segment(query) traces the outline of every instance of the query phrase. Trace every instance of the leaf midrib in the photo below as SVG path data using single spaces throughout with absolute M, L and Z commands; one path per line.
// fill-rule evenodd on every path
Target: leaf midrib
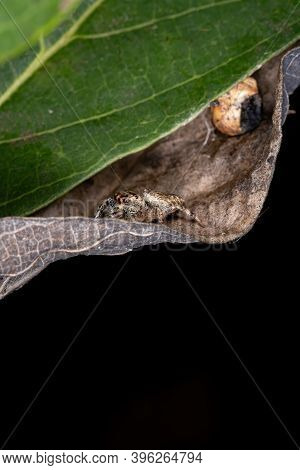
M 78 39 L 84 40 L 89 39 L 105 38 L 116 35 L 130 32 L 152 26 L 163 21 L 173 20 L 200 11 L 229 4 L 241 2 L 241 0 L 224 0 L 216 3 L 204 5 L 187 9 L 177 13 L 150 20 L 127 28 L 91 35 L 75 35 L 76 32 L 88 17 L 98 9 L 105 0 L 97 0 L 84 13 L 60 39 L 52 46 L 48 49 L 45 50 L 41 49 L 39 53 L 37 53 L 35 58 L 25 70 L 4 93 L 0 97 L 0 107 L 11 98 L 11 97 L 18 89 L 52 57 L 71 42 Z
M 25 135 L 7 139 L 0 140 L 0 145 L 5 144 L 14 143 L 22 141 L 29 140 L 46 135 L 51 134 L 79 125 L 83 125 L 87 123 L 99 120 L 104 118 L 136 107 L 149 101 L 151 101 L 171 91 L 175 90 L 192 82 L 200 79 L 236 60 L 250 52 L 258 46 L 268 41 L 278 34 L 277 32 L 258 42 L 250 48 L 220 64 L 217 65 L 202 74 L 197 74 L 181 82 L 175 84 L 167 88 L 135 102 L 125 106 L 108 111 L 107 112 L 84 118 L 74 121 L 49 129 L 32 133 L 28 136 Z M 290 24 L 292 25 L 297 24 L 300 20 L 299 19 Z M 201 108 L 197 113 L 198 115 L 201 111 Z M 246 74 L 250 74 L 248 70 Z
M 0 107 L 13 96 L 14 93 L 36 72 L 42 67 L 44 67 L 46 62 L 59 51 L 71 42 L 75 33 L 91 14 L 95 12 L 105 0 L 97 0 L 88 8 L 87 8 L 81 16 L 53 45 L 47 49 L 42 48 L 38 54 L 31 45 L 30 48 L 35 54 L 35 58 L 13 83 L 0 97 Z

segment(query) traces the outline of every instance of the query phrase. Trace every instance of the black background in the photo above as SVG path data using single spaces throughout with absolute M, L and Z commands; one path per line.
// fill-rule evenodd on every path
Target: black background
M 1 403 L 1 444 L 7 449 L 42 449 L 183 448 L 243 448 L 295 448 L 300 441 L 299 416 L 299 320 L 297 269 L 298 242 L 296 190 L 299 179 L 297 167 L 300 118 L 297 114 L 288 116 L 284 129 L 284 140 L 271 189 L 262 213 L 253 230 L 233 247 L 172 247 L 148 248 L 120 257 L 81 257 L 53 264 L 22 289 L 6 298 L 0 305 Z M 15 426 L 128 257 L 128 263 L 55 370 L 18 426 Z M 171 255 L 183 271 L 272 406 L 273 411 L 173 262 Z M 292 109 L 298 106 L 300 95 L 298 91 L 292 99 Z

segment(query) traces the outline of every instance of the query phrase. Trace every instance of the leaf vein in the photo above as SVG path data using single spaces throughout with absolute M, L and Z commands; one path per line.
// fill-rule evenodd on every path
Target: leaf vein
M 224 0 L 219 2 L 199 6 L 190 8 L 181 12 L 176 13 L 169 15 L 163 16 L 159 18 L 154 18 L 150 20 L 134 25 L 127 27 L 100 33 L 88 34 L 79 34 L 73 36 L 73 40 L 81 39 L 86 40 L 93 39 L 106 38 L 117 35 L 128 33 L 148 27 L 153 26 L 161 22 L 165 21 L 172 20 L 195 13 L 200 11 L 209 9 L 213 7 L 217 7 L 240 2 L 243 0 Z
M 30 140 L 35 138 L 54 133 L 79 125 L 85 124 L 90 122 L 97 121 L 110 116 L 136 107 L 140 105 L 156 99 L 157 98 L 197 80 L 199 80 L 213 72 L 223 67 L 245 55 L 264 43 L 268 41 L 278 34 L 277 32 L 260 41 L 238 55 L 232 57 L 201 74 L 196 74 L 181 82 L 179 82 L 171 86 L 128 105 L 113 109 L 106 112 L 67 123 L 53 128 L 40 131 L 30 134 Z M 24 135 L 8 139 L 4 139 L 0 141 L 0 145 L 4 144 L 15 143 L 22 141 L 27 141 L 28 137 Z M 299 23 L 300 19 L 297 19 L 293 24 Z M 199 108 L 198 113 L 202 110 Z

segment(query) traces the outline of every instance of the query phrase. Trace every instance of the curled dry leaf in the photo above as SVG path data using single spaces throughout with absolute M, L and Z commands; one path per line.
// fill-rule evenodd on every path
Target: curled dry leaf
M 262 67 L 256 74 L 262 96 L 265 115 L 261 125 L 252 132 L 236 137 L 227 137 L 219 133 L 212 127 L 209 110 L 204 111 L 194 120 L 142 153 L 129 156 L 101 172 L 92 179 L 84 183 L 31 218 L 2 218 L 0 224 L 0 298 L 24 284 L 51 262 L 80 254 L 121 254 L 143 245 L 166 242 L 183 243 L 198 241 L 208 243 L 219 243 L 231 241 L 240 237 L 249 231 L 259 215 L 269 188 L 282 138 L 281 128 L 287 116 L 289 103 L 288 96 L 300 85 L 300 48 L 295 48 L 282 57 L 273 59 Z M 117 190 L 124 189 L 141 190 L 146 187 L 168 193 L 177 193 L 185 199 L 187 207 L 195 212 L 203 226 L 183 218 L 172 218 L 164 224 L 135 223 L 109 219 L 92 220 L 98 202 Z
M 0 249 L 0 299 L 13 290 L 20 287 L 52 262 L 61 259 L 65 259 L 79 254 L 92 255 L 113 255 L 122 254 L 146 244 L 154 244 L 164 242 L 186 242 L 190 239 L 182 234 L 177 234 L 167 227 L 151 224 L 131 223 L 114 219 L 95 219 L 78 217 L 62 218 L 4 218 L 1 222 Z

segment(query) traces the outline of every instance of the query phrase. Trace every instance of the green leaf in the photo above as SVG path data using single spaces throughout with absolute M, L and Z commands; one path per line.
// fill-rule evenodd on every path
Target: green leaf
M 35 0 L 33 3 L 32 0 L 0 0 L 0 63 L 10 59 L 34 44 L 58 24 L 64 17 L 68 6 L 74 4 L 74 0 L 66 2 L 66 0 Z
M 52 201 L 79 183 L 126 154 L 142 149 L 192 119 L 211 101 L 243 77 L 249 75 L 262 64 L 300 36 L 300 3 L 296 0 L 285 1 L 277 0 L 92 0 L 83 2 L 71 19 L 50 36 L 36 57 L 32 51 L 0 70 L 1 95 L 0 102 L 0 216 L 28 214 Z

